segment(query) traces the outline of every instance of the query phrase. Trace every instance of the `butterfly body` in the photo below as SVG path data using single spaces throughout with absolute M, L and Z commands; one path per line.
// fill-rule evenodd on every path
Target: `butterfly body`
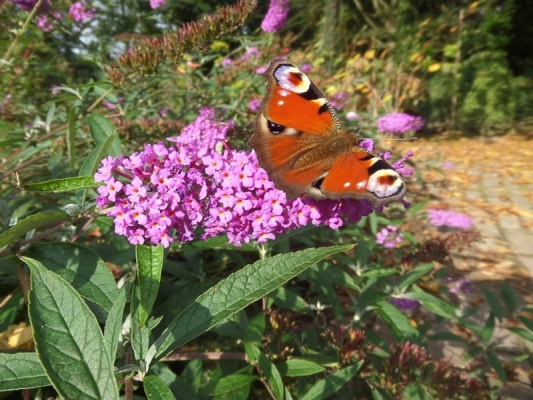
M 264 168 L 278 189 L 283 190 L 289 199 L 300 197 L 310 197 L 320 199 L 356 198 L 369 200 L 375 208 L 402 199 L 406 190 L 405 184 L 397 172 L 386 162 L 368 150 L 359 146 L 361 139 L 358 135 L 351 134 L 344 131 L 335 112 L 319 90 L 304 73 L 286 60 L 278 58 L 273 60 L 265 73 L 268 80 L 267 91 L 256 120 L 255 133 L 248 143 L 256 152 L 260 166 Z

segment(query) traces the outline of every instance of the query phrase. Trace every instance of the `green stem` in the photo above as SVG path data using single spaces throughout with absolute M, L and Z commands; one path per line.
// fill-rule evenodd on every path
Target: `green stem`
M 13 51 L 14 47 L 24 32 L 26 31 L 27 27 L 42 3 L 43 1 L 44 0 L 39 0 L 34 7 L 28 16 L 24 24 L 20 30 L 18 31 L 16 36 L 3 58 L 3 61 L 7 64 L 12 51 Z

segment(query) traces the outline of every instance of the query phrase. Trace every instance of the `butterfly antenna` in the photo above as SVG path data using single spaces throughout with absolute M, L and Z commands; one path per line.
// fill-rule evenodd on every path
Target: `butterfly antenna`
M 364 119 L 362 124 L 358 132 L 357 131 L 357 135 L 361 135 L 360 134 L 364 127 L 366 127 L 370 120 L 371 113 L 372 113 L 378 103 L 382 98 L 386 91 L 387 90 L 382 90 L 378 98 L 371 108 L 368 112 Z

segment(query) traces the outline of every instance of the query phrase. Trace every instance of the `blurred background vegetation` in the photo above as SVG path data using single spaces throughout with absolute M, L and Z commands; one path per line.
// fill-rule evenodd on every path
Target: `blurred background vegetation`
M 335 81 L 336 90 L 350 93 L 361 110 L 376 100 L 367 94 L 387 90 L 382 106 L 392 110 L 412 112 L 421 115 L 427 120 L 429 131 L 459 130 L 468 135 L 489 135 L 526 130 L 531 126 L 532 104 L 533 47 L 531 40 L 533 28 L 529 22 L 533 14 L 533 4 L 524 0 L 449 1 L 360 1 L 356 0 L 308 1 L 293 0 L 287 25 L 266 51 L 274 54 L 272 47 L 286 47 L 295 53 L 291 58 L 321 65 Z M 76 26 L 64 18 L 55 21 L 55 28 L 47 33 L 31 25 L 12 50 L 13 63 L 2 66 L 3 120 L 11 121 L 24 119 L 54 97 L 50 89 L 56 85 L 74 85 L 103 79 L 101 67 L 113 62 L 126 49 L 142 41 L 145 36 L 156 37 L 196 19 L 228 1 L 169 1 L 161 12 L 152 12 L 148 1 L 128 1 L 96 2 L 97 19 Z M 258 39 L 253 34 L 268 6 L 267 2 L 259 2 L 259 9 L 245 23 L 241 30 L 224 37 L 223 46 L 212 46 L 211 51 L 200 57 L 223 57 L 243 44 L 251 44 Z M 2 3 L 1 27 L 3 34 L 2 45 L 5 53 L 11 42 L 14 30 L 20 27 L 24 16 L 12 1 Z M 28 103 L 28 110 L 9 106 L 20 102 Z M 210 67 L 203 59 L 202 72 L 207 72 Z M 188 54 L 193 59 L 200 55 Z

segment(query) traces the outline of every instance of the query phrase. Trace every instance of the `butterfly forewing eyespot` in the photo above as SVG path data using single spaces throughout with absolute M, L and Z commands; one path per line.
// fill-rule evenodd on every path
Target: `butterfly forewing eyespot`
M 294 65 L 286 63 L 288 64 L 280 64 L 276 69 L 275 67 L 274 76 L 278 85 L 282 88 L 298 94 L 305 93 L 310 89 L 311 85 L 311 81 L 300 71 Z

